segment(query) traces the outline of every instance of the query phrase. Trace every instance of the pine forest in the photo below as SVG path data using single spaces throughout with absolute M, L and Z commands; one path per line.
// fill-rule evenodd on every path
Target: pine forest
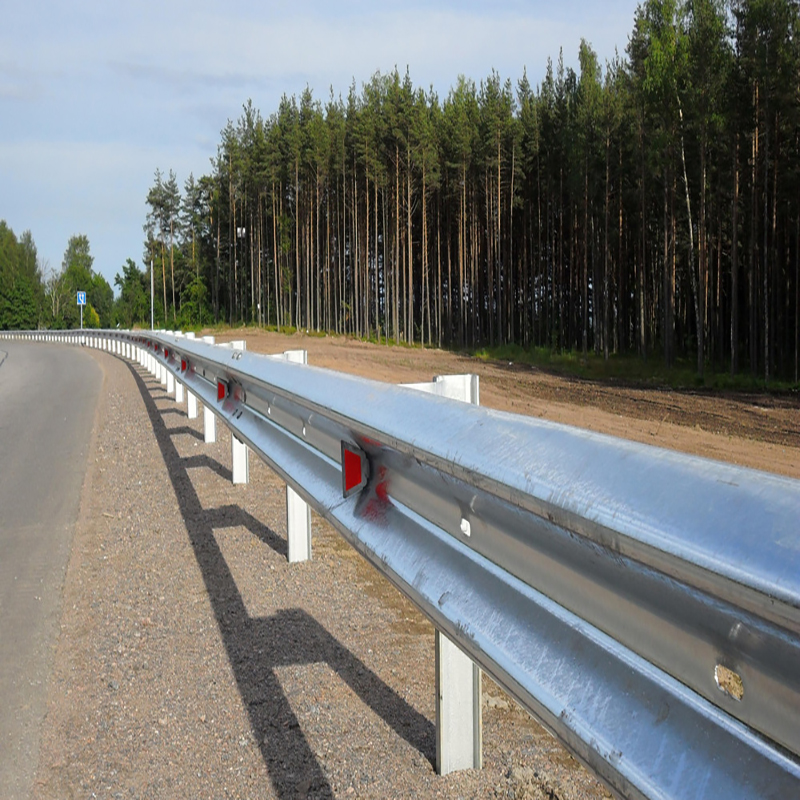
M 535 87 L 524 73 L 513 81 L 493 72 L 477 81 L 460 75 L 444 97 L 413 84 L 409 71 L 394 70 L 322 100 L 311 87 L 262 114 L 250 100 L 223 130 L 208 173 L 179 185 L 175 173 L 157 171 L 147 199 L 143 278 L 153 263 L 159 322 L 167 327 L 217 321 L 325 331 L 387 342 L 461 348 L 510 344 L 606 356 L 619 353 L 662 359 L 667 366 L 689 358 L 699 374 L 712 368 L 798 382 L 800 339 L 800 4 L 793 0 L 649 0 L 638 7 L 625 50 L 604 65 L 584 39 L 575 71 L 558 56 Z

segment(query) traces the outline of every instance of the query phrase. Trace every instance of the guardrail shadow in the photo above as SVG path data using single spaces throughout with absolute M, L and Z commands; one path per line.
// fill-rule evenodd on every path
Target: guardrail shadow
M 179 453 L 149 388 L 136 368 L 129 364 L 149 414 L 211 603 L 241 697 L 248 712 L 252 730 L 276 793 L 283 798 L 308 797 L 333 798 L 333 791 L 302 730 L 301 724 L 280 684 L 277 668 L 325 662 L 371 710 L 429 761 L 435 763 L 435 730 L 433 724 L 399 695 L 306 611 L 298 608 L 282 610 L 267 619 L 250 617 L 214 534 L 214 529 L 242 524 L 277 551 L 286 554 L 286 543 L 266 526 L 236 506 L 204 510 L 190 477 L 185 459 Z

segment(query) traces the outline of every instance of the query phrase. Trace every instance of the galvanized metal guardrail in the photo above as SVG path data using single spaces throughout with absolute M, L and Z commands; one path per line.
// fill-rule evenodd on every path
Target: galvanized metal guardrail
M 402 591 L 472 659 L 555 733 L 575 754 L 625 797 L 800 797 L 800 481 L 647 446 L 531 418 L 470 406 L 403 388 L 217 346 L 172 333 L 83 332 L 84 342 L 101 342 L 129 357 L 140 351 L 184 385 Z M 82 341 L 75 333 L 31 336 Z

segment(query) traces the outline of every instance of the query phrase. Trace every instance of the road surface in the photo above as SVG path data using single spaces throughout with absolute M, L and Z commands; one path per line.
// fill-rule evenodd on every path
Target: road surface
M 80 499 L 97 401 L 102 383 L 102 371 L 88 352 L 67 346 L 0 340 L 0 699 L 0 787 L 6 800 L 25 800 L 29 795 L 38 757 L 40 725 L 46 708 L 47 683 L 57 636 L 61 595 Z

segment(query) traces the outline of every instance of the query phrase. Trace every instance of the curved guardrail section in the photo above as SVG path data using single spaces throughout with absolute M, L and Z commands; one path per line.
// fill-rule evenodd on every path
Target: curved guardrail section
M 143 349 L 173 374 L 407 596 L 462 649 L 624 797 L 800 797 L 800 481 L 613 438 L 536 419 L 470 406 L 400 387 L 203 343 L 177 334 L 110 331 L 82 335 Z M 343 450 L 365 454 L 364 486 L 343 493 Z

